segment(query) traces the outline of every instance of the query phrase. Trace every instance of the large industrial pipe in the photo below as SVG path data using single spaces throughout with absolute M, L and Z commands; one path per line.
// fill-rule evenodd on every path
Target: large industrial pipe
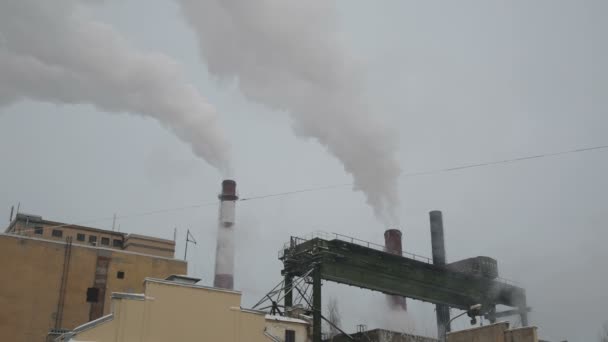
M 441 211 L 431 211 L 429 214 L 430 218 L 431 240 L 433 264 L 444 267 L 446 264 L 446 257 L 444 237 L 443 220 Z M 444 342 L 445 333 L 451 331 L 449 322 L 450 320 L 450 316 L 449 307 L 444 304 L 436 304 L 436 314 L 438 334 L 439 341 Z
M 400 230 L 396 229 L 389 229 L 384 232 L 385 244 L 385 250 L 390 253 L 402 256 L 402 234 Z M 387 298 L 390 307 L 395 310 L 407 310 L 406 298 L 398 296 L 393 295 L 389 295 Z
M 234 234 L 235 212 L 235 204 L 238 199 L 236 192 L 236 182 L 233 180 L 224 180 L 222 183 L 222 190 L 218 197 L 220 199 L 219 218 L 217 244 L 216 252 L 215 269 L 214 287 L 229 289 L 233 289 L 234 283 L 234 278 L 233 274 L 234 266 Z
M 445 266 L 446 264 L 446 256 L 444 239 L 443 220 L 441 211 L 432 211 L 429 213 L 430 219 L 431 239 L 433 263 L 436 265 Z

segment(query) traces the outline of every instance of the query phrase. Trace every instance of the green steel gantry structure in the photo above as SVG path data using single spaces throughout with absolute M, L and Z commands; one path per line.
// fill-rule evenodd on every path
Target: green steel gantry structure
M 284 308 L 293 307 L 294 294 L 304 296 L 294 285 L 294 279 L 305 278 L 304 282 L 312 284 L 312 296 L 307 300 L 313 316 L 313 342 L 322 342 L 321 323 L 323 318 L 321 310 L 321 281 L 325 280 L 428 302 L 465 310 L 475 304 L 482 304 L 484 316 L 493 322 L 497 317 L 515 314 L 521 315 L 522 325 L 527 325 L 527 315 L 526 296 L 523 288 L 502 281 L 451 270 L 443 266 L 433 264 L 429 259 L 411 254 L 397 255 L 384 251 L 381 246 L 335 234 L 331 236 L 317 236 L 307 239 L 291 237 L 290 241 L 279 254 L 279 258 L 283 263 L 283 290 Z M 496 305 L 503 305 L 515 308 L 503 313 L 496 313 Z

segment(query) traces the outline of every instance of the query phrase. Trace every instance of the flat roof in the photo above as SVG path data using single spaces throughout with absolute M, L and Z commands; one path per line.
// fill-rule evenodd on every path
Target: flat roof
M 85 226 L 54 221 L 43 219 L 42 216 L 30 214 L 22 213 L 18 213 L 15 217 L 15 219 L 11 222 L 7 228 L 7 232 L 11 227 L 13 227 L 16 222 L 20 221 L 24 222 L 28 221 L 28 218 L 35 218 L 35 220 L 31 220 L 32 224 L 40 224 L 53 226 L 57 228 L 69 228 L 86 230 L 109 234 L 114 235 L 127 236 L 128 234 L 120 232 Z
M 123 239 L 129 239 L 129 238 L 146 240 L 170 244 L 174 244 L 176 243 L 172 240 L 145 235 L 135 234 L 131 234 L 98 228 L 80 225 L 48 220 L 39 215 L 24 213 L 17 213 L 14 219 L 5 230 L 7 234 L 13 226 L 18 222 L 24 222 L 28 221 L 28 218 L 32 219 L 32 225 L 39 224 L 53 226 L 48 228 L 67 228 L 83 230 L 123 237 Z
M 105 250 L 114 253 L 119 253 L 144 256 L 152 258 L 175 261 L 188 264 L 186 261 L 180 259 L 160 256 L 153 254 L 149 254 L 137 252 L 129 251 L 122 249 L 118 249 L 107 247 L 96 246 L 92 246 L 84 244 L 72 244 L 72 248 L 86 248 L 98 250 Z M 60 240 L 56 240 L 46 239 L 28 236 L 18 235 L 14 234 L 0 233 L 0 238 L 6 237 L 7 238 L 20 239 L 24 239 L 47 243 L 65 245 L 67 242 Z
M 192 288 L 209 290 L 228 293 L 237 294 L 241 295 L 241 292 L 236 290 L 232 290 L 220 288 L 201 285 L 185 283 L 181 282 L 171 281 L 162 279 L 145 277 L 144 283 L 148 282 L 176 286 L 187 287 Z

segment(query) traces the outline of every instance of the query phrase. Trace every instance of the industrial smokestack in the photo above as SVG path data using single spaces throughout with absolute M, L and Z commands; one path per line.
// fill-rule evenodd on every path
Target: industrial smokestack
M 433 264 L 444 267 L 446 264 L 446 256 L 444 238 L 442 211 L 431 211 L 429 214 L 430 219 L 431 239 Z M 436 314 L 438 334 L 440 341 L 444 342 L 445 333 L 451 331 L 449 323 L 450 319 L 449 306 L 442 304 L 436 304 Z
M 236 192 L 236 182 L 233 180 L 224 180 L 222 183 L 222 190 L 218 197 L 220 198 L 219 218 L 217 244 L 216 252 L 215 269 L 214 287 L 229 289 L 233 289 L 234 283 L 233 271 L 234 267 L 234 234 L 235 212 L 235 204 L 238 199 Z
M 389 229 L 384 232 L 385 244 L 385 250 L 390 253 L 402 256 L 402 234 L 400 230 L 396 229 Z M 387 298 L 390 307 L 395 310 L 407 310 L 406 298 L 398 296 L 393 295 L 389 295 Z

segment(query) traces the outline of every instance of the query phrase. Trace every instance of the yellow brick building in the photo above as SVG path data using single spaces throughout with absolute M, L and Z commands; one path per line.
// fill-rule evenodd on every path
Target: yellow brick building
M 124 342 L 141 341 L 152 342 L 185 341 L 242 342 L 270 342 L 274 341 L 303 342 L 310 342 L 309 322 L 302 319 L 268 315 L 264 312 L 242 309 L 240 305 L 242 295 L 236 291 L 200 286 L 194 283 L 198 279 L 186 278 L 171 280 L 166 280 L 147 278 L 145 282 L 145 290 L 140 294 L 113 293 L 112 298 L 112 313 L 92 322 L 83 325 L 60 337 L 57 341 Z
M 131 235 L 87 227 L 77 226 L 42 220 L 42 218 L 20 214 L 9 226 L 4 234 L 0 234 L 0 327 L 1 340 L 20 342 L 41 342 L 50 340 L 64 331 L 111 313 L 111 292 L 138 293 L 143 292 L 143 282 L 146 277 L 164 278 L 172 274 L 187 274 L 187 265 L 185 261 L 173 259 L 174 241 L 143 236 Z M 90 243 L 90 236 L 95 236 L 96 243 Z M 84 234 L 84 242 L 79 235 Z

